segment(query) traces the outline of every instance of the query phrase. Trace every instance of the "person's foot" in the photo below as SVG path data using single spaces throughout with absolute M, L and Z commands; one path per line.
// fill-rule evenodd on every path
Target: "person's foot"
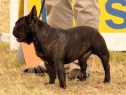
M 43 73 L 47 73 L 47 69 L 46 71 L 42 66 L 39 65 L 35 67 L 30 67 L 32 68 L 28 67 L 30 68 L 25 68 L 23 71 L 24 75 L 26 73 L 31 73 L 42 76 L 45 74 Z
M 68 79 L 71 80 L 76 79 L 80 79 L 81 74 L 81 70 L 79 69 L 73 69 L 69 72 Z M 87 77 L 92 76 L 90 74 L 86 73 L 86 75 Z

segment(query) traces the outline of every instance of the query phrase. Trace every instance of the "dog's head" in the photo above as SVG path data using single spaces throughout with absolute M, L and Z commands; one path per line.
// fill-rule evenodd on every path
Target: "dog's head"
M 36 6 L 33 6 L 33 7 L 30 13 L 29 14 L 29 15 L 22 17 L 16 22 L 14 27 L 13 30 L 13 34 L 17 39 L 18 42 L 27 42 L 25 43 L 30 44 L 33 40 L 33 35 L 35 26 L 38 19 L 37 16 Z

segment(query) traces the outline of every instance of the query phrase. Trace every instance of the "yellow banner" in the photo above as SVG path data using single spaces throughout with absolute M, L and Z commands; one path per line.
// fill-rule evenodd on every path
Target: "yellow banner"
M 39 17 L 40 8 L 41 10 L 41 4 L 42 6 L 41 0 L 28 0 L 28 12 L 30 12 L 33 6 L 36 5 L 37 10 L 37 14 Z
M 126 32 L 126 1 L 124 0 L 99 0 L 100 14 L 100 25 L 99 29 L 101 33 L 102 32 L 109 33 L 107 32 L 114 33 L 122 33 Z M 41 0 L 28 0 L 28 9 L 29 13 L 30 11 L 34 4 L 35 6 L 36 4 L 37 10 L 37 12 L 39 16 L 39 12 L 41 7 Z M 75 20 L 73 20 L 73 25 L 75 25 Z M 72 0 L 73 4 L 75 0 Z
M 114 33 L 120 33 L 124 32 L 122 33 L 126 32 L 126 1 L 124 0 L 99 0 L 100 8 L 100 32 L 105 32 L 109 33 L 107 32 Z
M 24 16 L 24 0 L 19 0 L 19 11 L 18 18 L 22 18 L 20 17 Z

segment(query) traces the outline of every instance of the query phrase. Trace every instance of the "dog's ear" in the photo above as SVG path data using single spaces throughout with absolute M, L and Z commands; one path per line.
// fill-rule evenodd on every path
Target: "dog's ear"
M 27 17 L 27 20 L 26 20 L 28 24 L 30 24 L 34 18 L 35 17 L 37 17 L 37 12 L 35 4 L 34 6 L 33 6 L 31 11 Z

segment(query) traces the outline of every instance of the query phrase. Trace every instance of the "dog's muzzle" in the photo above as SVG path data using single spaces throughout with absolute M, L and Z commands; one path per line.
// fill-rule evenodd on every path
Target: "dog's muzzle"
M 13 35 L 15 36 L 17 41 L 19 42 L 23 42 L 25 38 L 25 37 L 22 32 L 21 34 L 18 30 L 17 32 L 15 28 L 13 31 Z

